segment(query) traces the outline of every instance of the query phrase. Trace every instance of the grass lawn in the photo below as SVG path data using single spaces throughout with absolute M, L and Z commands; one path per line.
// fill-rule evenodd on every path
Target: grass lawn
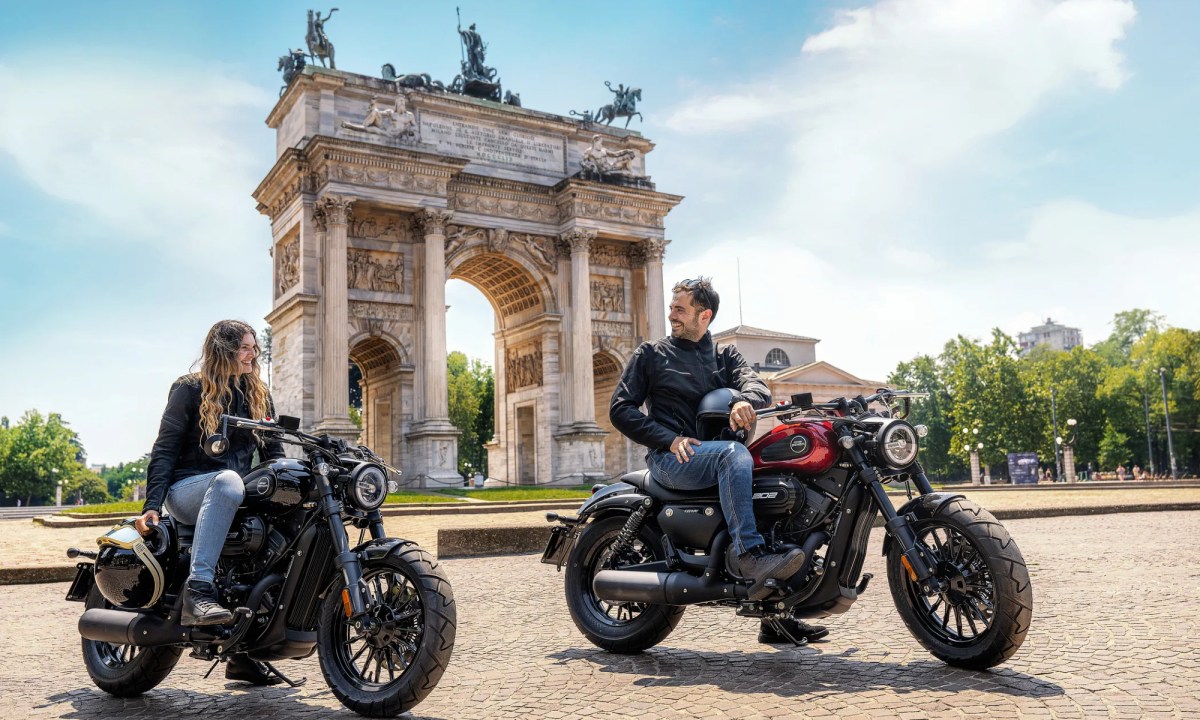
M 461 502 L 455 498 L 442 495 L 432 492 L 402 491 L 389 494 L 385 500 L 385 504 L 441 503 L 452 502 Z
M 62 511 L 63 515 L 85 515 L 124 512 L 132 516 L 140 515 L 143 503 L 139 501 L 135 502 L 129 501 L 127 502 L 115 502 L 86 505 L 71 507 Z
M 591 493 L 591 485 L 569 487 L 506 487 L 481 489 L 453 488 L 441 489 L 436 492 L 457 497 L 465 497 L 482 500 L 495 501 L 571 499 L 583 499 L 589 497 Z

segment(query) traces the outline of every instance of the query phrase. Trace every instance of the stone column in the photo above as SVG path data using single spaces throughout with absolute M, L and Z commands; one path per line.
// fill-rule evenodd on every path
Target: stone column
M 981 483 L 980 474 L 980 460 L 979 453 L 975 450 L 970 450 L 970 461 L 971 483 L 977 485 Z
M 1076 482 L 1076 471 L 1073 445 L 1069 444 L 1063 444 L 1063 452 L 1064 474 L 1062 479 L 1066 482 Z
M 565 234 L 562 239 L 568 244 L 571 254 L 571 303 L 572 335 L 570 347 L 572 362 L 572 381 L 571 386 L 573 414 L 572 425 L 581 429 L 595 427 L 594 376 L 593 372 L 591 291 L 590 284 L 590 249 L 596 235 L 595 231 L 576 229 Z
M 352 441 L 357 439 L 359 430 L 349 419 L 349 390 L 348 386 L 349 342 L 347 274 L 347 229 L 353 200 L 342 196 L 326 195 L 319 200 L 318 207 L 325 225 L 324 260 L 324 316 L 322 321 L 321 376 L 320 420 L 315 429 L 320 433 L 327 433 Z
M 569 250 L 571 262 L 570 313 L 571 320 L 569 350 L 571 360 L 569 388 L 571 415 L 554 437 L 557 448 L 554 459 L 553 482 L 564 484 L 581 484 L 605 478 L 604 449 L 604 437 L 608 434 L 595 423 L 594 378 L 592 352 L 592 319 L 590 277 L 590 247 L 596 235 L 595 231 L 577 228 L 562 235 L 563 246 Z
M 462 479 L 457 472 L 457 441 L 459 432 L 449 420 L 446 357 L 445 285 L 446 281 L 445 254 L 445 226 L 453 215 L 448 209 L 426 208 L 416 214 L 416 221 L 424 236 L 424 264 L 422 277 L 423 341 L 423 364 L 421 368 L 421 381 L 424 385 L 423 402 L 419 419 L 407 437 L 412 441 L 412 474 L 423 479 L 422 485 L 435 487 L 451 484 L 461 484 Z
M 648 335 L 647 340 L 653 342 L 666 336 L 666 307 L 662 266 L 666 246 L 671 241 L 651 238 L 644 241 L 646 283 L 647 291 Z

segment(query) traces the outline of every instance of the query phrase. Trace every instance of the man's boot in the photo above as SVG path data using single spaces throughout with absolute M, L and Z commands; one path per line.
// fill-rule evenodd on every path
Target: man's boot
M 810 625 L 797 619 L 785 619 L 777 622 L 793 637 L 805 644 L 818 641 L 829 635 L 826 627 L 818 625 Z M 763 621 L 760 626 L 760 631 L 758 637 L 758 642 L 764 644 L 792 644 L 790 640 L 769 624 Z
M 732 569 L 742 578 L 755 580 L 748 590 L 748 599 L 755 601 L 765 598 L 772 590 L 765 585 L 768 579 L 785 579 L 797 573 L 805 562 L 804 552 L 799 549 L 793 549 L 786 552 L 771 552 L 761 545 L 746 553 L 738 555 Z
M 188 580 L 183 593 L 181 625 L 189 626 L 222 625 L 230 622 L 233 618 L 233 613 L 219 604 L 215 587 L 212 583 L 199 580 Z
M 244 654 L 239 653 L 232 656 L 226 664 L 225 673 L 225 679 L 245 682 L 258 686 L 268 686 L 283 682 L 283 680 L 267 671 L 265 666 L 252 660 Z

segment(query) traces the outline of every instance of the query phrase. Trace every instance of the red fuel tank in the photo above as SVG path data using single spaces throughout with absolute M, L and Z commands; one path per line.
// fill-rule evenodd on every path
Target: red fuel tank
M 762 470 L 777 471 L 787 471 L 803 474 L 815 475 L 827 471 L 835 462 L 837 457 L 836 436 L 830 423 L 819 421 L 803 421 L 793 424 L 780 424 L 748 447 L 754 462 L 755 474 Z

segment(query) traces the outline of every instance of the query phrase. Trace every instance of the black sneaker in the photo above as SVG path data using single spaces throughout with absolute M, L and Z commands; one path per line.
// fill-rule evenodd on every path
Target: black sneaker
M 231 622 L 233 618 L 232 612 L 221 605 L 218 599 L 216 589 L 212 583 L 196 580 L 188 580 L 183 594 L 181 620 L 181 624 L 185 626 L 195 626 L 222 625 Z
M 796 619 L 788 619 L 776 622 L 782 625 L 787 632 L 803 644 L 820 641 L 830 633 L 825 626 L 808 624 Z M 770 624 L 763 621 L 760 626 L 760 631 L 758 637 L 758 642 L 764 644 L 789 644 L 792 642 L 786 636 L 780 633 Z
M 754 580 L 748 591 L 748 598 L 753 601 L 761 600 L 769 595 L 772 590 L 765 584 L 769 580 L 779 580 L 788 578 L 798 572 L 805 562 L 804 552 L 799 549 L 793 549 L 786 552 L 770 552 L 762 546 L 757 546 L 750 551 L 738 556 L 732 569 L 741 578 Z

